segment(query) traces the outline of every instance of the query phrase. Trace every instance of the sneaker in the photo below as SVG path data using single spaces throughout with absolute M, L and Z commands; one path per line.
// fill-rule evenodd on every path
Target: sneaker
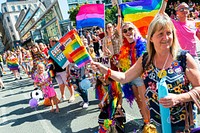
M 67 100 L 66 97 L 62 97 L 61 99 L 60 97 L 60 102 L 66 101 Z
M 68 102 L 71 103 L 75 100 L 75 97 L 71 96 L 73 97 L 70 97 Z
M 15 80 L 18 80 L 16 77 Z
M 88 108 L 89 104 L 88 102 L 83 104 L 83 108 Z
M 84 105 L 84 101 L 82 101 L 79 105 L 79 106 L 83 106 Z
M 2 89 L 5 89 L 5 87 L 2 87 Z
M 20 81 L 22 78 L 23 77 L 20 77 Z

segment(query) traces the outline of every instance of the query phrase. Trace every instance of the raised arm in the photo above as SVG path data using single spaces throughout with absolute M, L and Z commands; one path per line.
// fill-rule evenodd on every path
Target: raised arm
M 165 12 L 165 11 L 167 4 L 168 0 L 162 0 L 162 4 L 160 9 L 159 12 L 160 14 L 164 14 Z

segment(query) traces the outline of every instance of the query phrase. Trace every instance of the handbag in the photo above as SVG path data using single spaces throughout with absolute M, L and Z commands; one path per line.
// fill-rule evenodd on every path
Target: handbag
M 142 133 L 158 133 L 155 125 L 151 124 L 146 124 L 143 129 Z
M 186 112 L 185 127 L 185 128 L 184 132 L 193 133 L 199 133 L 200 131 L 200 127 L 194 128 L 190 130 L 190 126 L 193 125 L 194 125 L 193 118 L 194 120 L 192 109 L 192 105 L 190 101 L 189 104 L 189 109 L 187 112 L 187 108 L 185 103 Z M 195 103 L 199 110 L 200 110 L 200 95 L 197 91 L 196 89 L 192 89 L 192 90 L 188 92 L 188 93 L 192 99 L 194 103 Z M 190 122 L 189 124 L 188 118 L 189 116 Z

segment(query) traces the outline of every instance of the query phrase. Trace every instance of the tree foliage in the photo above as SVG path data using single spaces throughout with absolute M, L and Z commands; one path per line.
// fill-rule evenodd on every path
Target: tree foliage
M 68 11 L 69 15 L 69 19 L 74 22 L 76 21 L 76 15 L 77 15 L 81 5 L 78 4 L 75 8 L 73 8 Z
M 117 7 L 115 6 L 111 8 L 107 8 L 105 11 L 105 19 L 106 23 L 110 22 L 113 23 L 117 23 Z

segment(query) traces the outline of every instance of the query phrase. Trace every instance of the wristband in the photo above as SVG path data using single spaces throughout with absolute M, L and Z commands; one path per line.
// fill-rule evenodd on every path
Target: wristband
M 105 79 L 108 79 L 111 75 L 111 70 L 112 69 L 108 68 L 107 73 L 105 76 Z
M 149 123 L 148 119 L 144 119 L 144 123 L 147 124 Z

